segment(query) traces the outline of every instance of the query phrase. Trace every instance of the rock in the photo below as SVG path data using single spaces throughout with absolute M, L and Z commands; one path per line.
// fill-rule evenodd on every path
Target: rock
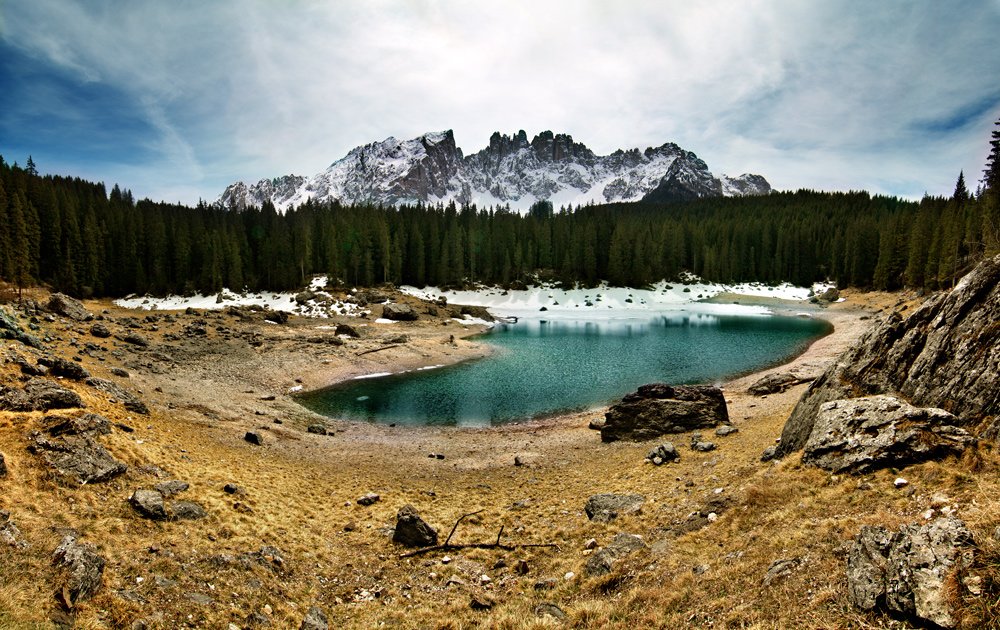
M 752 395 L 759 396 L 767 395 L 782 392 L 799 380 L 795 375 L 788 373 L 771 373 L 759 379 L 748 388 L 747 392 Z
M 261 612 L 254 611 L 247 615 L 244 621 L 247 629 L 266 627 L 271 627 L 272 623 L 267 615 Z
M 150 415 L 150 410 L 142 400 L 121 386 L 114 382 L 94 377 L 90 377 L 84 382 L 88 385 L 104 393 L 113 397 L 123 404 L 126 409 L 135 413 L 146 415 Z
M 495 321 L 495 319 L 488 311 L 486 307 L 474 305 L 464 305 L 460 307 L 460 312 L 463 316 L 467 315 L 473 318 L 491 322 Z
M 57 437 L 63 435 L 87 435 L 94 437 L 98 434 L 107 435 L 111 433 L 111 423 L 105 418 L 97 414 L 86 413 L 76 417 L 56 416 L 47 416 L 41 419 L 44 426 L 44 430 L 50 437 Z
M 355 338 L 359 338 L 362 336 L 357 328 L 349 324 L 338 324 L 335 330 L 335 335 L 344 335 Z
M 863 336 L 857 345 L 845 352 L 804 393 L 784 426 L 778 456 L 783 457 L 804 447 L 809 439 L 822 403 L 841 399 L 881 394 L 897 395 L 915 406 L 944 409 L 958 417 L 957 426 L 975 426 L 988 417 L 1000 417 L 1000 398 L 994 394 L 1000 387 L 1000 315 L 1000 255 L 982 263 L 962 279 L 952 291 L 931 297 L 905 319 L 898 313 L 893 313 Z
M 33 435 L 30 440 L 29 451 L 42 457 L 44 461 L 61 475 L 73 478 L 81 485 L 106 481 L 127 472 L 127 465 L 118 461 L 101 445 L 85 432 L 77 435 L 64 435 L 54 438 L 38 434 Z
M 312 300 L 316 297 L 315 293 L 309 290 L 307 290 L 297 294 L 295 297 L 295 300 L 297 304 L 303 305 Z
M 239 554 L 237 561 L 245 566 L 259 566 L 270 570 L 276 572 L 286 566 L 286 562 L 284 557 L 280 550 L 270 545 L 265 545 L 257 552 Z
M 90 329 L 90 334 L 95 337 L 100 338 L 109 338 L 112 334 L 110 329 L 104 324 L 99 322 L 95 322 Z
M 35 409 L 35 404 L 25 390 L 19 388 L 4 386 L 0 388 L 0 410 L 5 411 L 31 411 Z
M 239 488 L 236 484 L 228 483 L 223 486 L 223 491 L 229 494 L 245 494 L 245 492 Z
M 961 454 L 975 440 L 969 433 L 955 425 L 957 419 L 951 414 L 939 409 L 918 409 L 891 395 L 869 397 L 828 402 L 821 406 L 802 457 L 802 462 L 836 472 L 848 472 L 862 474 L 881 467 L 902 465 Z
M 287 324 L 289 316 L 288 312 L 282 311 L 269 311 L 264 317 L 265 320 L 278 324 L 282 325 Z
M 589 576 L 596 577 L 608 574 L 619 560 L 637 551 L 649 549 L 640 537 L 631 535 L 621 531 L 613 540 L 611 544 L 589 556 L 585 566 Z
M 199 520 L 208 517 L 208 513 L 197 503 L 189 501 L 177 501 L 170 506 L 173 512 L 173 516 L 174 520 Z
M 13 521 L 9 520 L 9 515 L 0 522 L 0 544 L 6 545 L 16 549 L 21 550 L 29 548 L 31 545 L 24 540 L 19 530 Z
M 567 618 L 566 614 L 560 607 L 553 603 L 549 602 L 542 602 L 537 604 L 534 610 L 534 614 L 538 617 L 544 617 L 548 616 L 556 619 L 563 620 Z
M 0 478 L 4 477 L 8 474 L 8 470 L 5 459 L 3 453 L 0 453 Z
M 438 535 L 436 530 L 420 518 L 416 509 L 411 505 L 406 505 L 399 509 L 397 516 L 397 521 L 392 540 L 397 543 L 412 547 L 426 547 L 436 545 L 438 541 Z
M 729 423 L 728 414 L 723 393 L 719 388 L 711 386 L 671 386 L 660 383 L 641 386 L 636 393 L 627 395 L 617 404 L 611 407 L 606 414 L 605 424 L 601 431 L 602 441 L 628 440 L 639 441 L 653 439 L 665 434 L 685 432 L 697 429 L 710 428 Z
M 328 433 L 327 429 L 324 425 L 320 424 L 313 424 L 308 427 L 307 430 L 310 433 L 320 435 L 327 435 Z
M 118 376 L 124 378 L 129 378 L 130 376 L 129 372 L 124 369 L 117 367 L 112 367 L 110 370 L 113 375 Z
M 35 409 L 47 410 L 61 408 L 82 408 L 86 407 L 79 395 L 72 391 L 61 387 L 52 381 L 40 378 L 34 378 L 27 382 L 24 388 Z
M 829 302 L 835 302 L 839 300 L 840 296 L 838 289 L 835 287 L 830 287 L 819 296 L 819 299 Z
M 675 446 L 669 442 L 665 442 L 650 451 L 646 458 L 652 461 L 656 466 L 666 462 L 675 462 L 680 460 L 680 455 Z M 655 461 L 659 459 L 659 464 Z
M 418 312 L 411 306 L 407 304 L 385 304 L 382 308 L 382 315 L 384 318 L 396 321 L 416 321 L 419 317 Z
M 518 467 L 524 466 L 525 463 L 521 456 L 517 455 L 519 456 L 515 456 L 514 460 L 514 464 L 517 468 Z
M 588 518 L 592 521 L 607 523 L 619 516 L 640 512 L 646 498 L 640 494 L 620 495 L 605 493 L 589 497 L 584 508 Z
M 903 488 L 909 485 L 909 482 L 905 479 L 901 478 L 897 478 L 894 482 L 894 487 L 899 488 Z
M 200 605 L 206 606 L 212 604 L 215 600 L 210 596 L 195 592 L 189 592 L 184 594 L 185 598 L 194 603 Z
M 536 590 L 550 590 L 555 588 L 558 584 L 558 580 L 555 578 L 547 578 L 542 580 L 537 581 L 532 587 Z
M 99 591 L 103 584 L 103 572 L 105 565 L 105 558 L 99 554 L 92 545 L 79 543 L 75 536 L 66 536 L 62 540 L 53 555 L 55 565 L 60 573 L 61 588 L 56 592 L 66 609 L 72 609 L 79 603 L 90 600 Z
M 49 374 L 53 376 L 60 376 L 74 380 L 82 380 L 90 377 L 90 373 L 78 363 L 57 357 L 53 360 L 53 365 L 49 367 Z
M 739 432 L 739 429 L 730 425 L 720 426 L 715 432 L 715 435 L 723 437 Z
M 790 576 L 799 565 L 798 559 L 780 559 L 773 562 L 770 566 L 762 582 L 763 586 L 769 586 L 773 581 Z
M 93 316 L 86 309 L 81 302 L 73 298 L 57 292 L 51 295 L 45 307 L 49 312 L 56 313 L 77 321 L 84 321 Z
M 778 450 L 776 446 L 772 446 L 765 448 L 760 457 L 760 461 L 765 462 L 773 460 L 777 457 L 777 450 Z
M 6 339 L 13 340 L 38 349 L 42 349 L 43 345 L 40 339 L 24 331 L 18 322 L 17 317 L 5 307 L 0 307 L 0 339 Z
M 255 431 L 247 431 L 244 437 L 244 441 L 257 445 L 264 445 L 264 438 L 259 432 Z
M 965 570 L 973 565 L 975 548 L 972 534 L 962 521 L 952 516 L 946 516 L 920 527 L 904 524 L 897 533 L 880 526 L 863 526 L 849 551 L 847 564 L 848 600 L 860 609 L 869 610 L 884 607 L 890 611 L 932 622 L 944 628 L 953 628 L 958 622 L 949 602 L 949 579 L 956 570 Z
M 588 429 L 600 431 L 604 427 L 605 423 L 605 418 L 601 417 L 591 420 L 588 424 Z
M 165 505 L 163 499 L 163 495 L 156 491 L 136 489 L 128 501 L 133 508 L 141 517 L 153 520 L 164 521 L 172 520 L 172 513 Z
M 148 347 L 150 343 L 149 339 L 142 335 L 138 333 L 134 332 L 129 332 L 123 339 L 124 342 L 137 346 L 144 347 Z
M 380 496 L 375 493 L 368 493 L 357 499 L 357 504 L 364 506 L 368 506 L 372 505 L 380 500 Z
M 321 608 L 312 605 L 307 613 L 300 626 L 300 630 L 329 630 L 328 618 Z
M 470 608 L 473 610 L 479 610 L 479 611 L 492 609 L 496 603 L 492 597 L 481 593 L 471 594 L 470 603 Z
M 716 445 L 711 442 L 707 442 L 699 441 L 692 444 L 692 450 L 700 452 L 708 452 L 716 449 Z

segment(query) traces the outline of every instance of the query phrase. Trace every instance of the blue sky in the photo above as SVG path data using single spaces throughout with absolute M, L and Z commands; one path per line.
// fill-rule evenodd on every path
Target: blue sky
M 23 165 L 30 153 L 41 172 L 75 176 L 131 189 L 136 197 L 188 203 L 215 199 L 229 183 L 290 174 L 313 175 L 361 144 L 451 128 L 466 154 L 485 147 L 492 132 L 535 134 L 545 129 L 569 134 L 598 153 L 675 142 L 702 157 L 716 174 L 760 173 L 778 189 L 866 190 L 912 198 L 951 194 L 960 169 L 974 188 L 987 157 L 989 136 L 1000 113 L 1000 0 L 825 2 L 732 0 L 703 2 L 550 0 L 546 1 L 310 1 L 0 0 L 0 156 Z

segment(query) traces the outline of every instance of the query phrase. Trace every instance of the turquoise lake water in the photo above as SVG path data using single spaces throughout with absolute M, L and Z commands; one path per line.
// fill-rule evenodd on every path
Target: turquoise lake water
M 679 313 L 645 320 L 579 321 L 533 321 L 497 325 L 494 330 L 476 339 L 496 348 L 489 357 L 451 366 L 390 376 L 354 380 L 297 397 L 302 405 L 328 417 L 405 425 L 485 426 L 502 424 L 605 405 L 649 382 L 680 384 L 712 383 L 781 363 L 804 350 L 810 342 L 832 330 L 828 323 L 814 319 L 766 315 L 737 316 Z

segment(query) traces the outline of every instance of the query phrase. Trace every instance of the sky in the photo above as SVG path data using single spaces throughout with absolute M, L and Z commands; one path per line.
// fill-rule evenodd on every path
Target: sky
M 598 154 L 674 142 L 704 159 L 714 174 L 759 173 L 777 189 L 862 190 L 919 200 L 924 194 L 951 196 L 960 170 L 973 191 L 981 177 L 1000 105 L 1000 0 L 934 1 L 674 0 L 439 0 L 0 0 L 0 157 L 24 166 L 29 154 L 42 174 L 68 175 L 130 189 L 135 197 L 189 204 L 216 199 L 228 184 L 290 174 L 315 175 L 357 146 L 394 137 L 403 140 L 450 128 L 466 155 L 486 147 L 491 133 L 568 133 Z

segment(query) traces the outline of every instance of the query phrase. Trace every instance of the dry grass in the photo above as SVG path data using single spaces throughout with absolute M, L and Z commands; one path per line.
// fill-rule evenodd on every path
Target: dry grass
M 101 438 L 111 452 L 131 467 L 126 475 L 109 483 L 80 487 L 55 475 L 24 449 L 24 438 L 42 414 L 0 414 L 0 447 L 12 472 L 0 482 L 0 508 L 8 509 L 31 549 L 0 548 L 0 628 L 45 628 L 56 609 L 51 554 L 65 527 L 76 529 L 108 559 L 101 594 L 74 612 L 78 628 L 125 628 L 141 617 L 153 628 L 223 628 L 269 609 L 273 627 L 296 628 L 311 605 L 323 607 L 336 628 L 541 630 L 554 628 L 663 629 L 904 628 L 903 623 L 878 615 L 862 615 L 846 603 L 843 546 L 864 524 L 921 522 L 930 505 L 951 504 L 975 532 L 981 551 L 970 575 L 978 578 L 982 595 L 976 598 L 956 587 L 964 628 L 999 628 L 1000 544 L 990 538 L 1000 519 L 997 453 L 985 445 L 963 458 L 883 471 L 860 478 L 832 475 L 795 462 L 759 463 L 759 453 L 775 439 L 804 385 L 766 405 L 736 392 L 726 392 L 737 434 L 716 440 L 720 450 L 703 454 L 682 449 L 682 463 L 653 467 L 642 460 L 651 445 L 603 444 L 586 427 L 586 414 L 569 421 L 529 424 L 488 433 L 457 430 L 441 438 L 413 429 L 371 434 L 351 429 L 328 438 L 303 433 L 305 420 L 288 417 L 281 427 L 268 426 L 264 448 L 244 443 L 241 427 L 256 420 L 213 420 L 197 410 L 158 410 L 150 417 L 134 416 L 83 385 L 67 384 L 83 396 L 90 410 L 137 429 Z M 445 536 L 459 516 L 482 508 L 484 512 L 461 522 L 455 542 L 492 542 L 502 526 L 504 543 L 556 543 L 558 548 L 474 549 L 404 558 L 385 533 L 404 504 L 413 504 Z M 159 480 L 136 469 L 149 463 L 192 485 L 179 499 L 199 502 L 212 515 L 204 521 L 155 523 L 139 519 L 126 503 L 134 488 L 152 486 Z M 603 547 L 620 531 L 641 535 L 654 549 L 634 554 L 603 578 L 587 578 L 585 541 L 592 537 Z M 643 493 L 648 499 L 641 513 L 605 524 L 589 523 L 582 511 L 587 497 L 600 492 Z M 279 547 L 288 562 L 284 570 L 210 565 L 212 556 L 258 551 L 264 544 Z M 710 498 L 731 497 L 735 504 L 704 529 L 675 536 L 668 534 Z M 511 443 L 531 454 L 530 466 L 516 468 L 490 444 Z M 798 562 L 792 574 L 763 585 L 769 567 L 780 558 Z M 564 620 L 535 614 L 540 602 L 554 603 L 567 615 Z M 426 444 L 447 444 L 448 460 L 428 460 Z M 383 498 L 371 507 L 358 506 L 355 499 L 372 490 Z M 892 486 L 896 476 L 905 476 L 915 490 L 911 495 Z M 9 364 L 0 367 L 0 382 L 14 382 L 17 376 Z M 216 602 L 201 606 L 186 598 L 192 592 L 210 596 Z M 109 366 L 86 359 L 87 368 L 104 377 Z M 235 497 L 220 490 L 231 481 L 247 493 Z M 490 610 L 473 610 L 473 596 L 493 602 Z M 527 576 L 513 571 L 518 559 L 529 563 Z M 142 598 L 137 604 L 117 594 L 127 589 Z M 685 433 L 670 440 L 682 448 L 691 438 Z M 157 587 L 156 578 L 174 580 L 177 586 Z M 250 507 L 252 514 L 233 509 L 236 501 Z M 535 589 L 536 583 L 552 578 L 550 588 Z M 547 432 L 566 437 L 546 442 Z

